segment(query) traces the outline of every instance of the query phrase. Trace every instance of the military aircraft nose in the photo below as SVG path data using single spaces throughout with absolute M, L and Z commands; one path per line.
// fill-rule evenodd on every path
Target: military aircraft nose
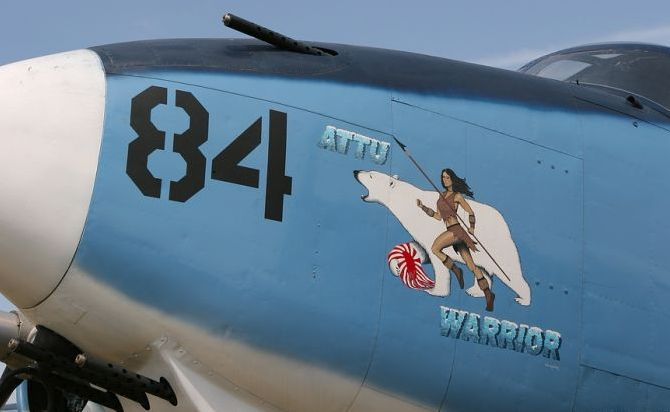
M 101 62 L 93 51 L 81 50 L 42 57 L 0 66 L 0 291 L 20 308 L 32 307 L 46 298 L 63 278 L 74 256 L 83 228 L 91 197 L 102 135 L 105 95 L 105 77 Z

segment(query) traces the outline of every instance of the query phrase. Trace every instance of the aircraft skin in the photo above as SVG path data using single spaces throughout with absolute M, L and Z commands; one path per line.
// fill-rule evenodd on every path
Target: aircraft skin
M 177 392 L 178 406 L 151 397 L 152 411 L 386 411 L 667 410 L 670 400 L 670 364 L 664 346 L 670 340 L 666 242 L 669 226 L 662 217 L 669 206 L 666 155 L 670 151 L 669 119 L 647 106 L 637 109 L 622 98 L 588 88 L 497 69 L 408 53 L 340 45 L 317 45 L 338 51 L 338 56 L 311 56 L 281 51 L 254 41 L 197 39 L 134 42 L 104 46 L 17 63 L 0 71 L 30 83 L 34 71 L 50 76 L 57 66 L 71 74 L 63 88 L 87 81 L 86 87 L 56 102 L 44 95 L 38 100 L 61 106 L 63 131 L 39 139 L 73 142 L 48 153 L 53 164 L 72 165 L 74 178 L 54 166 L 21 183 L 35 186 L 40 179 L 55 182 L 47 196 L 30 187 L 6 208 L 2 223 L 5 266 L 1 290 L 31 322 L 51 328 L 86 352 L 154 378 L 165 376 Z M 483 268 L 496 298 L 489 312 L 482 292 L 458 248 L 443 249 L 463 271 L 465 290 L 431 250 L 434 238 L 448 229 L 415 204 L 417 199 L 434 212 L 438 194 L 395 140 L 401 142 L 435 185 L 442 189 L 442 169 L 451 168 L 475 193 L 464 198 L 476 216 L 474 262 Z M 412 288 L 401 279 L 398 261 L 386 260 L 392 248 L 409 242 L 434 287 Z M 37 216 L 54 223 L 53 237 L 23 227 Z M 32 267 L 60 236 L 62 249 L 37 270 Z M 31 209 L 37 196 L 43 206 L 58 196 L 58 214 Z M 17 184 L 2 183 L 7 199 L 17 193 Z M 16 108 L 15 118 L 3 117 L 6 124 L 27 122 Z M 139 406 L 124 400 L 125 410 L 141 410 Z M 21 143 L 28 154 L 36 141 Z M 459 206 L 466 230 L 469 215 Z M 23 232 L 21 248 L 11 243 Z M 91 99 L 67 104 L 85 95 Z

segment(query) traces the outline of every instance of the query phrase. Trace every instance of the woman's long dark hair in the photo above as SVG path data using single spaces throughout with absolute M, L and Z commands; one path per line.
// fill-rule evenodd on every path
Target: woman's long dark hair
M 451 168 L 446 168 L 441 171 L 440 177 L 440 181 L 445 189 L 447 189 L 442 182 L 442 175 L 445 173 L 449 175 L 452 181 L 452 187 L 453 191 L 463 194 L 472 198 L 474 198 L 474 195 L 472 191 L 464 178 L 460 178 Z

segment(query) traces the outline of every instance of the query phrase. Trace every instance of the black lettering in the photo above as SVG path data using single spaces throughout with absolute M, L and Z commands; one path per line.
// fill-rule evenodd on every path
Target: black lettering
M 188 115 L 190 119 L 190 126 L 183 134 L 175 134 L 173 151 L 181 155 L 186 162 L 186 173 L 179 181 L 170 183 L 169 199 L 174 201 L 185 202 L 205 187 L 206 158 L 198 148 L 208 140 L 209 113 L 190 92 L 176 90 L 176 106 L 182 108 Z
M 292 178 L 285 175 L 287 130 L 287 117 L 286 113 L 270 110 L 270 128 L 268 152 L 268 165 L 266 189 L 265 218 L 277 221 L 282 221 L 283 217 L 283 205 L 284 195 L 290 195 L 292 191 Z
M 129 144 L 126 172 L 144 196 L 159 198 L 161 191 L 161 179 L 155 178 L 148 168 L 148 157 L 155 150 L 165 150 L 165 132 L 157 129 L 151 120 L 151 110 L 161 104 L 167 104 L 167 89 L 155 86 L 151 86 L 133 98 L 131 102 L 131 112 L 130 125 L 137 134 L 137 138 Z
M 228 182 L 236 184 L 255 188 L 259 188 L 259 170 L 238 165 L 238 164 L 260 145 L 261 141 L 262 123 L 262 119 L 259 118 L 243 132 L 229 145 L 213 159 L 212 166 L 212 179 Z

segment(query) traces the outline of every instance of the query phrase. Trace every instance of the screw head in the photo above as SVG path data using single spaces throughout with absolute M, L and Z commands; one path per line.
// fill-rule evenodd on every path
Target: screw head
M 86 356 L 84 354 L 80 354 L 76 356 L 75 360 L 75 364 L 80 367 L 82 367 L 86 364 L 87 360 Z

